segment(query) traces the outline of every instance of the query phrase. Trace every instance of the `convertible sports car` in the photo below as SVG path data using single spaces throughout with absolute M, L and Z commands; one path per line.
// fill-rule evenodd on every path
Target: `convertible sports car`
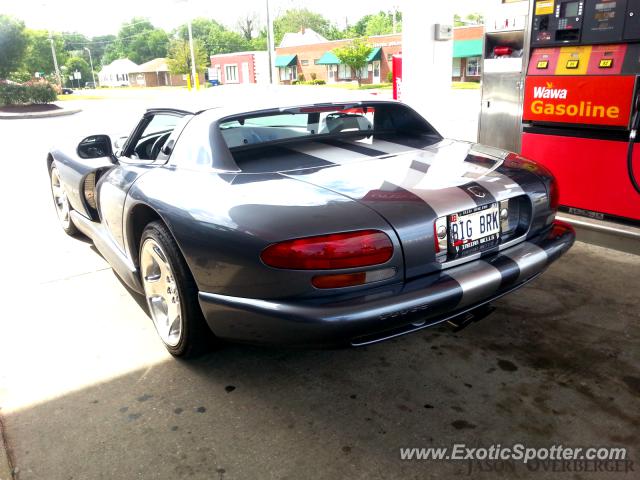
M 212 338 L 265 344 L 328 345 L 365 345 L 447 321 L 459 328 L 490 313 L 489 302 L 531 281 L 570 248 L 576 235 L 570 226 L 554 220 L 558 196 L 554 177 L 542 167 L 515 154 L 479 145 L 443 139 L 426 120 L 404 103 L 372 100 L 299 104 L 275 107 L 244 108 L 149 109 L 118 152 L 107 135 L 94 135 L 81 140 L 74 152 L 54 150 L 46 157 L 55 207 L 62 227 L 68 234 L 85 233 L 129 288 L 144 295 L 159 336 L 171 354 L 184 357 L 202 352 Z

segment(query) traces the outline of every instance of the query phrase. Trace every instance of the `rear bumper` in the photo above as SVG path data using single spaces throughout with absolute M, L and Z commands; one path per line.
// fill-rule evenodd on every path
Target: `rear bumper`
M 571 247 L 575 239 L 575 233 L 570 225 L 556 221 L 549 232 L 489 257 L 436 273 L 399 285 L 386 286 L 347 298 L 329 298 L 306 300 L 266 300 L 243 298 L 200 292 L 199 301 L 210 328 L 218 337 L 236 341 L 266 344 L 281 344 L 305 346 L 327 346 L 344 344 L 359 345 L 372 343 L 437 324 L 475 309 L 520 287 L 537 276 Z

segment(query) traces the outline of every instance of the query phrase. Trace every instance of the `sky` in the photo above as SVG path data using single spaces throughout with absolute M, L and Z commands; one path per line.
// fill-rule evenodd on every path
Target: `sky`
M 121 24 L 134 16 L 148 17 L 153 24 L 169 31 L 186 21 L 190 11 L 193 17 L 203 17 L 212 18 L 230 27 L 234 27 L 239 18 L 249 13 L 258 13 L 264 23 L 265 0 L 101 0 L 0 0 L 0 14 L 8 14 L 22 19 L 28 28 L 39 29 L 50 29 L 54 31 L 77 31 L 91 37 L 97 35 L 116 34 Z M 271 8 L 273 16 L 290 8 L 306 7 L 327 17 L 341 28 L 345 27 L 345 22 L 354 23 L 364 15 L 401 6 L 403 0 L 270 0 Z M 481 11 L 488 5 L 496 2 L 489 0 L 443 0 L 452 2 L 456 13 L 463 15 Z

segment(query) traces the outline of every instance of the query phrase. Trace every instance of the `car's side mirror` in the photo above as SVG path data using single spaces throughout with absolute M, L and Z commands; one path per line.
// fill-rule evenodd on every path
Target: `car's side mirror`
M 111 140 L 108 135 L 99 134 L 86 137 L 78 144 L 77 153 L 80 158 L 87 159 L 92 159 L 106 157 L 113 157 L 113 152 Z

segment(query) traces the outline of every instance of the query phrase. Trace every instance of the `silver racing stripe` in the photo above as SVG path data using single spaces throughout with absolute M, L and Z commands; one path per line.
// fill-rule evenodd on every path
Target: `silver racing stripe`
M 341 148 L 332 146 L 328 146 L 325 144 L 312 142 L 307 144 L 294 146 L 288 146 L 287 149 L 308 155 L 336 164 L 342 165 L 373 158 L 371 156 Z
M 523 281 L 539 271 L 545 266 L 548 261 L 547 253 L 541 247 L 529 242 L 525 242 L 504 251 L 502 255 L 506 256 L 517 263 L 520 271 L 517 282 Z
M 492 195 L 498 201 L 517 196 L 522 195 L 525 193 L 521 186 L 515 181 L 503 174 L 494 171 L 488 175 L 479 177 L 473 180 L 488 190 Z
M 463 293 L 462 297 L 457 307 L 460 308 L 472 305 L 486 299 L 499 290 L 502 280 L 502 276 L 499 270 L 487 262 L 479 259 L 478 261 L 458 267 L 447 269 L 445 273 L 458 282 L 462 289 Z
M 438 218 L 449 214 L 456 213 L 469 209 L 474 209 L 477 205 L 468 194 L 456 187 L 439 189 L 429 189 L 420 187 L 422 182 L 423 184 L 428 173 L 409 168 L 404 180 L 398 184 L 398 186 L 412 193 L 427 203 L 434 211 Z

